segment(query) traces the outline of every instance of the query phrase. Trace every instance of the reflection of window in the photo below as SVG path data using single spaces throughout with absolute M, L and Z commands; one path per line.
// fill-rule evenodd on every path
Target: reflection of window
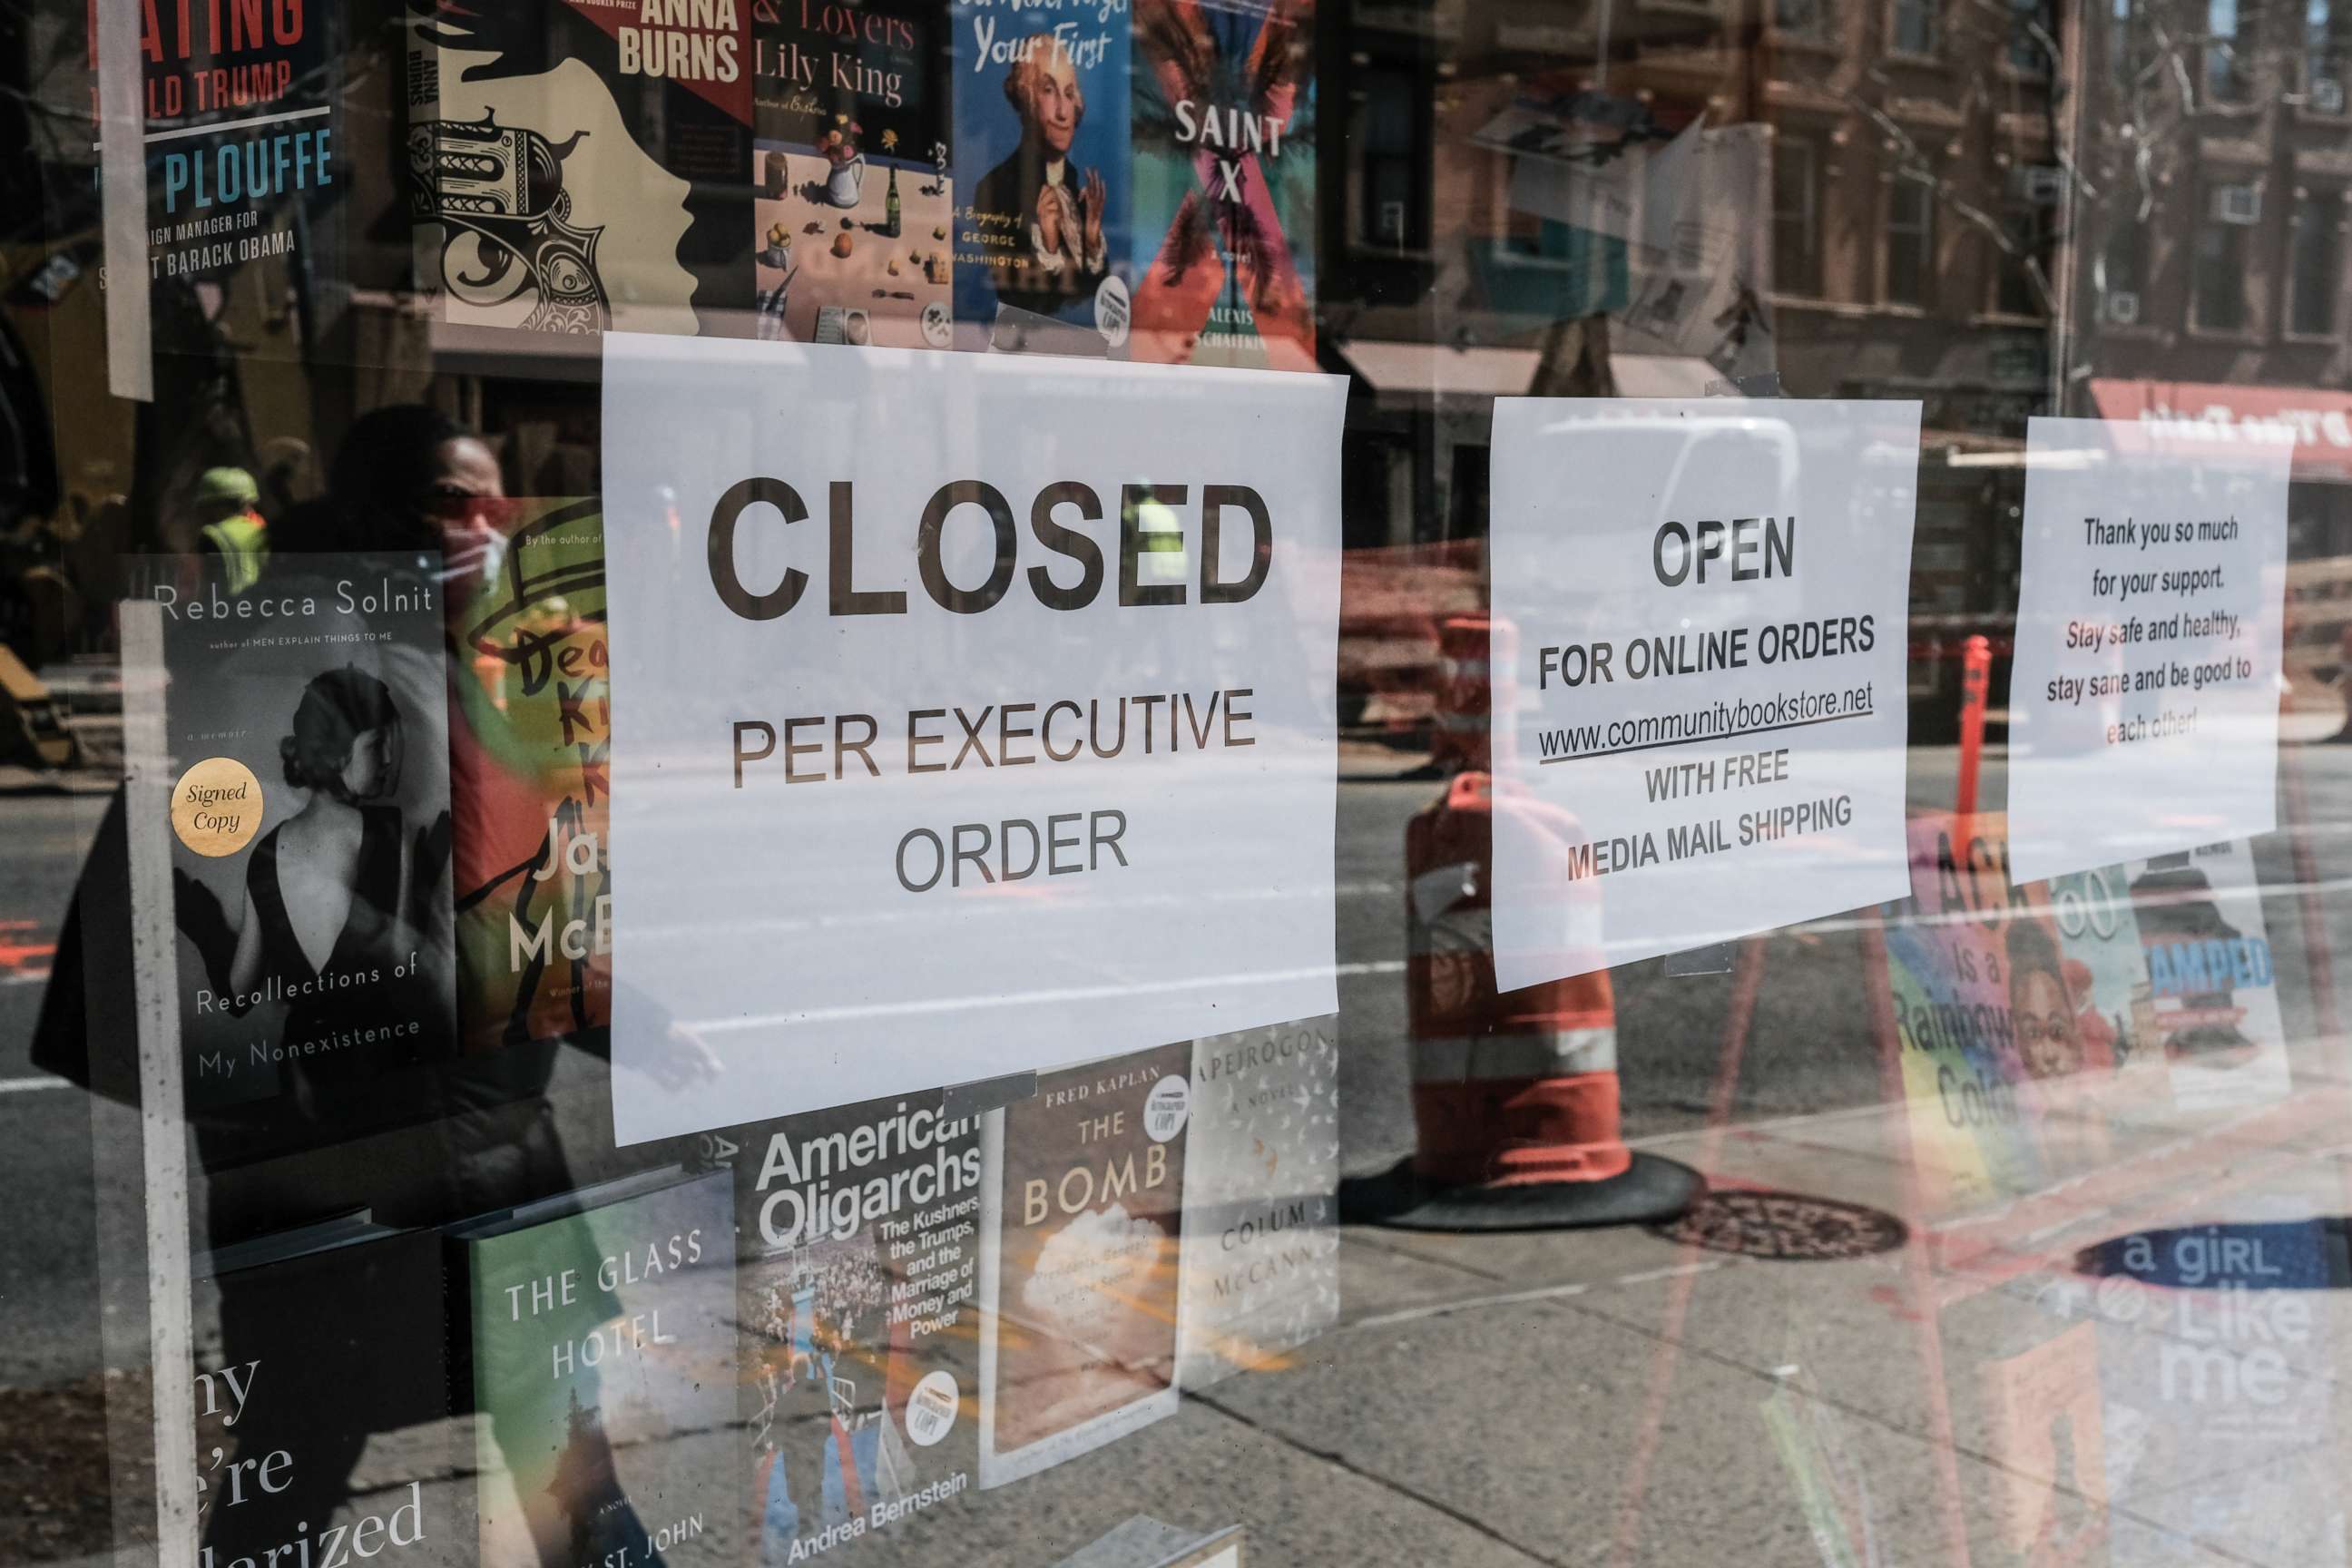
M 2212 103 L 2235 104 L 2246 102 L 2251 91 L 2247 51 L 2242 47 L 2244 40 L 2241 31 L 2241 0 L 2207 0 L 2207 39 L 2203 58 L 2206 98 Z
M 1773 17 L 1775 28 L 1783 35 L 1818 42 L 1831 41 L 1832 35 L 1832 0 L 1773 0 Z
M 1352 207 L 1353 237 L 1358 244 L 1390 249 L 1425 248 L 1429 224 L 1422 198 L 1419 158 L 1421 83 L 1413 70 L 1395 66 L 1373 65 L 1360 75 L 1360 104 L 1357 147 L 1359 189 Z
M 2316 114 L 2341 115 L 2347 112 L 2347 78 L 2352 78 L 2352 0 L 2306 0 L 2303 78 L 2305 106 Z
M 2204 331 L 2234 331 L 2244 328 L 2247 313 L 2245 282 L 2246 235 L 2259 217 L 2260 189 L 2248 184 L 2212 186 L 2196 235 L 2191 287 L 2191 326 Z
M 1780 293 L 1817 297 L 1821 291 L 1818 149 L 1811 143 L 1783 136 L 1777 141 L 1773 152 L 1772 191 L 1773 288 Z
M 2307 193 L 2296 201 L 2290 262 L 2290 330 L 2298 336 L 2330 337 L 2336 329 L 2336 298 L 2341 279 L 2339 216 L 2343 207 L 2342 193 L 2330 190 Z
M 2046 74 L 2050 61 L 2046 40 L 2053 37 L 2050 0 L 2010 0 L 2010 27 L 2007 47 L 2007 61 L 2014 70 L 2033 75 Z
M 2111 236 L 2100 259 L 2100 300 L 2104 319 L 2114 326 L 2134 326 L 2142 320 L 2147 266 L 2147 230 L 2128 214 Z
M 1888 303 L 1926 309 L 1933 302 L 1935 289 L 1934 193 L 1932 187 L 1917 178 L 1896 178 L 1889 191 L 1886 232 L 1885 299 Z
M 2113 83 L 2120 90 L 2128 90 L 2146 78 L 2154 58 L 2148 21 L 2141 0 L 2110 0 L 2107 45 L 2108 67 Z
M 1938 42 L 1938 22 L 1936 0 L 1893 0 L 1892 19 L 1892 42 L 1895 52 L 1923 56 L 1936 54 Z
M 2003 245 L 1997 263 L 1994 310 L 2003 315 L 2035 318 L 2043 312 L 2042 290 L 2034 271 L 2047 279 L 2052 242 L 2044 216 L 2047 209 L 2032 202 L 2011 203 L 2004 209 L 2002 224 Z

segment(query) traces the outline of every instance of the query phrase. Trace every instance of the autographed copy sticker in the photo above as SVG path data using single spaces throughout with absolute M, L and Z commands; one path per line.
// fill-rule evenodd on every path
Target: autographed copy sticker
M 188 769 L 176 784 L 171 805 L 172 826 L 180 841 L 194 853 L 214 858 L 234 854 L 249 844 L 263 819 L 265 804 L 259 781 L 247 765 L 235 758 L 221 756 L 201 761 Z
M 1493 447 L 1494 924 L 1497 983 L 1505 991 L 1905 895 L 1906 616 L 1921 405 L 1915 402 L 1588 400 L 1498 399 Z

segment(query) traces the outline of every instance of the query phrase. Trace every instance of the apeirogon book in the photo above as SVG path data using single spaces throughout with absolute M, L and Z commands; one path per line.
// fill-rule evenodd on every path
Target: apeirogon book
M 1013 1103 L 983 1124 L 988 1205 L 982 1226 L 981 1485 L 994 1487 L 1074 1458 L 1171 1413 L 1176 1407 L 1186 1132 L 1190 1120 L 1192 1047 L 1188 1041 L 1040 1076 L 1035 1097 Z
M 726 1563 L 740 1491 L 729 1456 L 734 1380 L 732 1202 L 727 1175 L 659 1172 L 505 1213 L 452 1233 L 453 1261 L 465 1272 L 471 1308 L 472 1387 L 476 1410 L 480 1563 L 488 1568 L 692 1568 Z
M 740 1257 L 736 1307 L 740 1339 L 739 1440 L 733 1462 L 747 1483 L 747 1564 L 782 1568 L 843 1549 L 962 1495 L 972 1487 L 978 1435 L 978 1312 L 982 1167 L 979 1119 L 942 1116 L 936 1092 L 824 1110 L 737 1129 L 707 1140 L 712 1156 L 734 1168 Z

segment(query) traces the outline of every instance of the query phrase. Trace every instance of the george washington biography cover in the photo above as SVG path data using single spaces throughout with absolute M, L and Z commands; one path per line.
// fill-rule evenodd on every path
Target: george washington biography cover
M 983 1222 L 981 1485 L 1000 1486 L 1082 1454 L 1174 1411 L 1187 1129 L 1190 1121 L 1192 1047 L 1188 1041 L 1040 1076 L 1034 1097 L 1011 1105 L 982 1127 L 990 1207 Z

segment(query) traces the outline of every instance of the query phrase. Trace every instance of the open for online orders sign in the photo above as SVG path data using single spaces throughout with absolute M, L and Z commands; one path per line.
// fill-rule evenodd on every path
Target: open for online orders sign
M 605 338 L 604 446 L 613 656 L 615 1137 L 626 1143 L 1335 1011 L 1332 896 L 1341 380 L 1327 376 L 614 335 Z
M 1906 609 L 1921 412 L 1917 402 L 1761 402 L 1497 399 L 1493 449 L 1492 572 L 1496 624 L 1494 918 L 1497 984 L 1511 989 L 1902 896 L 1909 890 L 1905 834 Z

